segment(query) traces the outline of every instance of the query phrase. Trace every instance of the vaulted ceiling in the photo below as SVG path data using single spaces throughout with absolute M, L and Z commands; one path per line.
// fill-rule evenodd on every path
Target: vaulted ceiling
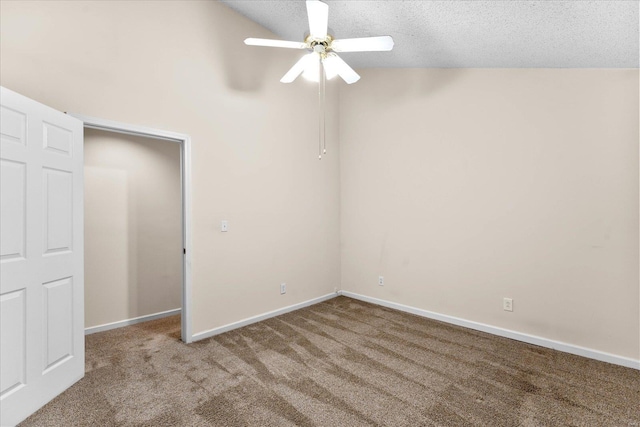
M 517 68 L 524 67 L 557 68 L 639 68 L 639 0 L 606 0 L 602 1 L 568 0 L 561 1 L 475 0 L 416 1 L 400 0 L 324 0 L 329 6 L 329 28 L 334 38 L 345 38 L 384 35 L 392 35 L 396 43 L 393 51 L 341 54 L 353 67 L 479 68 Z M 305 0 L 221 0 L 222 2 L 286 40 L 302 41 L 308 29 Z

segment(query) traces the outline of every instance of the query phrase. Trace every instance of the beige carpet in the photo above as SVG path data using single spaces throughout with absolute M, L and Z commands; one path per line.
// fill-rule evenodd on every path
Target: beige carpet
M 368 425 L 409 426 L 640 426 L 640 372 L 477 332 L 342 297 L 189 345 L 179 342 L 179 316 L 88 336 L 86 377 L 25 421 L 22 426 L 363 426 Z

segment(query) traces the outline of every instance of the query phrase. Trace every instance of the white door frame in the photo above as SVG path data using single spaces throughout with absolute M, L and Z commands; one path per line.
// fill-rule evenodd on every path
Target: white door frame
M 179 143 L 181 150 L 181 179 L 182 201 L 183 261 L 183 275 L 181 321 L 181 337 L 183 342 L 188 343 L 193 342 L 192 329 L 191 307 L 192 251 L 192 213 L 191 206 L 192 192 L 191 169 L 191 141 L 189 135 L 168 131 L 127 124 L 73 113 L 66 113 L 69 115 L 83 121 L 85 128 L 93 129 L 167 141 Z

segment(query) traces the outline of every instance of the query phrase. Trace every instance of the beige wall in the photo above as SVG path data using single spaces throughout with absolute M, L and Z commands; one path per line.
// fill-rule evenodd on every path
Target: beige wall
M 195 333 L 332 292 L 335 286 L 358 293 L 628 357 L 638 358 L 638 70 L 362 70 L 360 83 L 340 89 L 340 124 L 336 86 L 330 84 L 329 155 L 320 163 L 315 156 L 317 126 L 315 89 L 303 80 L 284 86 L 277 81 L 300 54 L 294 51 L 246 47 L 241 43 L 246 36 L 273 37 L 265 30 L 216 2 L 0 2 L 0 84 L 61 110 L 191 134 L 193 141 L 194 220 L 193 299 Z M 514 313 L 502 312 L 501 301 L 506 296 L 514 298 Z M 230 232 L 219 233 L 221 219 L 229 220 Z M 280 297 L 277 286 L 286 280 L 289 293 Z M 377 275 L 385 275 L 385 287 L 377 287 Z
M 188 134 L 192 137 L 193 173 L 193 332 L 196 333 L 332 292 L 339 283 L 339 187 L 336 95 L 333 85 L 329 92 L 328 154 L 321 162 L 317 158 L 317 93 L 314 86 L 303 80 L 287 86 L 278 81 L 302 53 L 295 51 L 244 46 L 243 38 L 275 36 L 219 3 L 202 1 L 0 2 L 0 84 L 60 110 Z M 219 221 L 229 220 L 229 233 L 219 233 Z M 279 295 L 280 282 L 288 282 L 287 295 Z
M 84 138 L 85 217 L 85 326 L 90 327 L 170 310 L 181 308 L 182 270 L 182 243 L 180 169 L 180 146 L 176 143 L 161 140 L 142 138 L 87 129 Z
M 363 69 L 361 82 L 341 92 L 341 194 L 342 288 L 348 291 L 635 359 L 640 357 L 638 250 L 638 70 L 411 70 Z M 513 313 L 502 310 L 502 297 L 514 298 Z M 379 274 L 386 278 L 383 288 L 377 284 Z

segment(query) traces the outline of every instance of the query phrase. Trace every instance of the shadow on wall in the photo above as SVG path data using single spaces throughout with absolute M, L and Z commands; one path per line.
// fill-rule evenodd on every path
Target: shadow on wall
M 454 83 L 456 79 L 460 76 L 459 72 L 453 73 L 446 69 L 439 72 L 426 72 L 426 70 L 409 76 L 409 79 L 411 83 L 402 93 L 403 97 L 409 94 L 413 97 L 416 93 L 425 97 L 433 95 Z
M 254 23 L 255 29 L 247 29 L 250 25 L 238 25 L 238 19 L 247 20 L 239 15 L 229 19 L 225 19 L 229 14 L 220 14 L 216 8 L 228 7 L 219 3 L 212 3 L 210 16 L 212 30 L 215 34 L 210 42 L 212 55 L 218 55 L 224 73 L 224 77 L 227 87 L 233 90 L 243 92 L 258 92 L 262 90 L 267 79 L 272 79 L 270 70 L 277 64 L 287 64 L 287 58 L 292 58 L 290 68 L 297 59 L 295 54 L 301 51 L 282 52 L 283 49 L 248 46 L 244 44 L 244 39 L 249 37 L 274 38 L 278 37 L 265 31 L 266 30 Z M 283 76 L 288 69 L 286 65 L 282 67 Z
M 403 84 L 389 84 L 387 80 L 390 74 L 384 72 L 378 73 L 374 72 L 370 73 L 363 72 L 363 82 L 366 79 L 368 90 L 374 101 L 381 104 L 394 105 L 402 104 L 405 100 L 414 100 L 417 98 L 423 98 L 432 97 L 436 94 L 455 82 L 465 71 L 461 69 L 454 72 L 448 69 L 433 69 L 415 70 L 411 72 L 402 73 Z

